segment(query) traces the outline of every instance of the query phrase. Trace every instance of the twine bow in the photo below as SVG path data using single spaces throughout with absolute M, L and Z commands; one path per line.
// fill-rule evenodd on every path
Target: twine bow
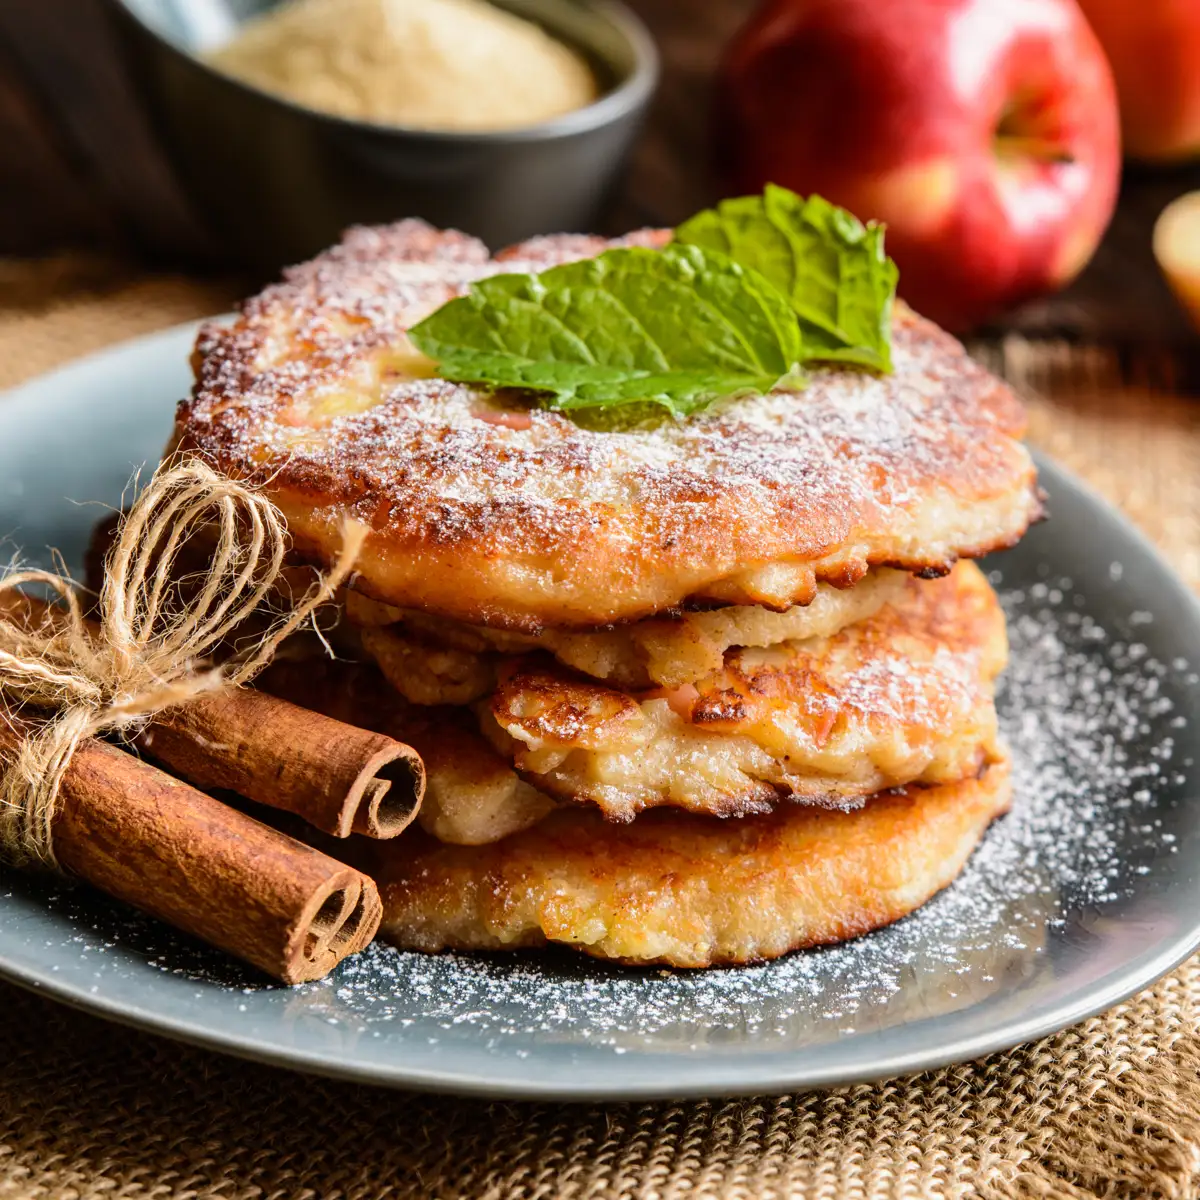
M 364 527 L 348 522 L 338 562 L 289 611 L 275 621 L 250 652 L 236 655 L 219 668 L 209 665 L 211 653 L 268 600 L 283 571 L 288 543 L 285 519 L 268 499 L 193 459 L 159 469 L 122 520 L 107 561 L 106 578 L 100 595 L 98 629 L 85 620 L 76 587 L 66 574 L 37 570 L 15 571 L 0 579 L 0 696 L 8 713 L 21 712 L 22 742 L 0 776 L 0 855 L 17 864 L 56 867 L 51 831 L 61 782 L 81 741 L 105 732 L 137 730 L 156 714 L 206 692 L 243 685 L 270 662 L 281 643 L 307 621 L 347 578 L 365 538 Z M 181 599 L 175 569 L 181 549 L 202 529 L 214 540 L 210 564 L 194 595 Z M 31 584 L 46 586 L 64 603 L 45 619 L 34 623 L 13 615 L 28 611 L 18 589 Z

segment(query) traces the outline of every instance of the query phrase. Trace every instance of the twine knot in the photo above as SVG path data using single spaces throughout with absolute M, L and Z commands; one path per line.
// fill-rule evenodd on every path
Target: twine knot
M 121 520 L 109 555 L 95 624 L 85 619 L 77 588 L 65 571 L 15 570 L 0 578 L 0 717 L 19 727 L 20 745 L 0 776 L 0 855 L 17 865 L 57 868 L 51 832 L 61 783 L 79 743 L 102 733 L 138 731 L 152 716 L 204 693 L 244 685 L 271 661 L 280 644 L 330 599 L 349 574 L 367 533 L 361 525 L 348 522 L 338 562 L 297 602 L 271 624 L 251 649 L 213 667 L 210 656 L 252 615 L 264 606 L 282 574 L 289 544 L 284 517 L 266 497 L 218 473 L 197 459 L 161 466 Z M 212 554 L 205 574 L 189 579 L 188 595 L 182 595 L 176 567 L 181 549 L 202 530 Z M 31 620 L 26 585 L 43 585 L 62 601 Z

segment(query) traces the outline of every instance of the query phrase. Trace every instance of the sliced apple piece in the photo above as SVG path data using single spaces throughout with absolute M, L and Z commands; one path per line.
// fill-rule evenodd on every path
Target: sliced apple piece
M 1164 275 L 1181 304 L 1187 311 L 1195 327 L 1200 330 L 1200 190 L 1180 197 L 1167 206 L 1156 223 L 1153 239 L 1154 254 Z

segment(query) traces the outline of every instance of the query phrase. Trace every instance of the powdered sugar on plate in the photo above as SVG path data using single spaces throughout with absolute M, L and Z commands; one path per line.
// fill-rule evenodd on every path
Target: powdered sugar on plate
M 719 1050 L 722 1044 L 816 1043 L 913 1019 L 914 997 L 930 1018 L 986 1001 L 1028 974 L 1057 939 L 1085 937 L 1111 904 L 1135 890 L 1158 857 L 1176 852 L 1171 817 L 1185 793 L 1192 734 L 1178 698 L 1197 694 L 1200 677 L 1182 658 L 1162 662 L 1147 648 L 1149 615 L 1136 611 L 1104 628 L 1089 612 L 1083 593 L 1065 578 L 1006 588 L 1002 574 L 994 574 L 1009 621 L 1012 658 L 998 694 L 1002 724 L 1014 755 L 1014 809 L 996 823 L 960 879 L 911 918 L 855 942 L 756 967 L 698 972 L 632 971 L 559 952 L 507 956 L 419 955 L 377 944 L 326 980 L 285 993 L 287 1013 L 371 1039 L 418 1026 L 423 1042 L 469 1037 L 485 1049 L 525 1054 L 540 1039 L 583 1041 L 621 1054 L 634 1047 Z M 218 956 L 155 925 L 79 892 L 61 891 L 48 898 L 74 926 L 69 940 L 76 952 L 99 959 L 118 946 L 134 945 L 159 972 L 196 981 L 198 987 L 257 993 L 266 986 Z

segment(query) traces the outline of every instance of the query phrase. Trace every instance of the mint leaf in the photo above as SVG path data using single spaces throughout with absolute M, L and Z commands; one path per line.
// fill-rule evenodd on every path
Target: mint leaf
M 440 376 L 457 381 L 551 392 L 553 407 L 566 409 L 654 402 L 682 417 L 721 397 L 752 391 L 765 393 L 794 372 L 802 351 L 801 333 L 787 298 L 758 274 L 709 249 L 673 244 L 660 251 L 643 248 L 614 249 L 588 260 L 565 264 L 535 275 L 498 275 L 475 282 L 467 296 L 450 301 L 408 332 L 419 350 L 437 361 Z
M 438 374 L 450 380 L 549 393 L 548 403 L 559 409 L 597 408 L 653 402 L 684 416 L 719 398 L 798 382 L 798 364 L 809 361 L 847 362 L 883 371 L 891 369 L 891 312 L 898 272 L 884 252 L 882 227 L 868 226 L 817 196 L 806 200 L 785 189 L 769 185 L 763 195 L 726 201 L 683 224 L 666 249 L 624 248 L 534 274 L 493 276 L 473 284 L 468 295 L 448 303 L 409 332 L 416 347 L 438 362 Z
M 787 189 L 769 184 L 762 195 L 729 199 L 689 220 L 675 231 L 675 241 L 717 251 L 764 276 L 787 297 L 800 320 L 804 360 L 848 362 L 884 371 L 891 370 L 891 311 L 897 283 L 897 267 L 884 253 L 884 229 L 877 225 L 864 226 L 857 218 L 816 195 L 806 200 Z

